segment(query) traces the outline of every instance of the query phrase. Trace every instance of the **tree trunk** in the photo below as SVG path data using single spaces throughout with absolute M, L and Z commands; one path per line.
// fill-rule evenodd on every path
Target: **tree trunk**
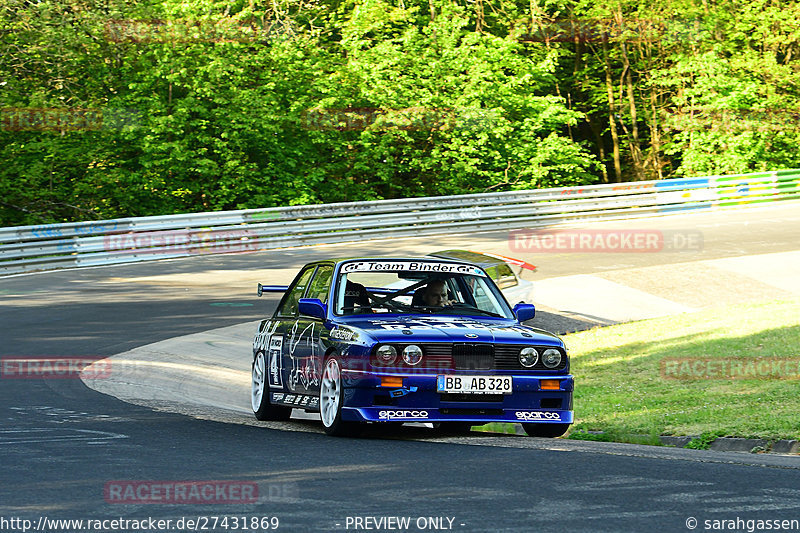
M 620 150 L 619 137 L 615 115 L 616 115 L 616 107 L 614 97 L 614 85 L 612 79 L 610 61 L 608 55 L 608 41 L 605 34 L 602 39 L 602 47 L 605 70 L 605 77 L 609 114 L 609 126 L 612 138 L 613 160 L 615 178 L 615 182 L 622 182 L 622 175 L 620 157 Z
M 645 179 L 643 167 L 643 159 L 638 130 L 637 115 L 634 91 L 633 87 L 630 62 L 626 42 L 621 42 L 622 50 L 623 65 L 625 72 L 625 81 L 628 101 L 632 124 L 631 130 L 630 149 L 634 169 L 635 179 L 641 181 Z
M 600 125 L 589 119 L 588 122 L 591 130 L 595 137 L 595 140 L 598 152 L 598 156 L 601 164 L 601 170 L 602 174 L 601 178 L 603 183 L 609 183 L 609 177 L 605 159 L 606 157 L 603 137 Z

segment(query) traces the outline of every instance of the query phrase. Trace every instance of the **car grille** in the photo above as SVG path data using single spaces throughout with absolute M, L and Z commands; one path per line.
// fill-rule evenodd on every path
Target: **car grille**
M 492 344 L 470 343 L 456 343 L 452 345 L 452 356 L 456 370 L 489 370 L 494 368 L 494 348 Z
M 423 363 L 422 363 L 425 368 L 443 369 L 454 369 L 452 354 L 451 356 L 452 349 L 450 343 L 432 343 L 430 344 L 422 344 L 421 347 L 424 354 Z

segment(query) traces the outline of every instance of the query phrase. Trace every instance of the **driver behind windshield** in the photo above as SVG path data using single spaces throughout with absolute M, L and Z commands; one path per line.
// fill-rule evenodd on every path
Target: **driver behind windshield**
M 422 299 L 425 305 L 431 307 L 444 307 L 452 304 L 450 303 L 447 297 L 447 287 L 444 280 L 434 280 L 427 284 L 426 288 L 422 295 Z

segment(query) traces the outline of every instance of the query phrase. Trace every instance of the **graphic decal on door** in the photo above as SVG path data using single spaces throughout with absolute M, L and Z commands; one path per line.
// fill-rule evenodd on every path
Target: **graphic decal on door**
M 289 339 L 289 355 L 291 366 L 288 377 L 290 390 L 294 391 L 298 390 L 298 384 L 302 390 L 308 390 L 310 386 L 319 386 L 320 376 L 317 366 L 317 348 L 319 341 L 319 330 L 315 329 L 316 324 L 312 322 L 298 333 L 300 323 L 296 321 L 291 330 L 291 335 Z M 301 349 L 299 354 L 297 348 Z

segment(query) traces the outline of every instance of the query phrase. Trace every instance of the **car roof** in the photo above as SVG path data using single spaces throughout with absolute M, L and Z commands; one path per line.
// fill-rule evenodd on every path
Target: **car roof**
M 429 257 L 440 258 L 472 263 L 485 269 L 502 264 L 508 264 L 501 259 L 475 252 L 464 250 L 452 249 L 454 250 L 449 250 L 439 251 L 428 254 Z

